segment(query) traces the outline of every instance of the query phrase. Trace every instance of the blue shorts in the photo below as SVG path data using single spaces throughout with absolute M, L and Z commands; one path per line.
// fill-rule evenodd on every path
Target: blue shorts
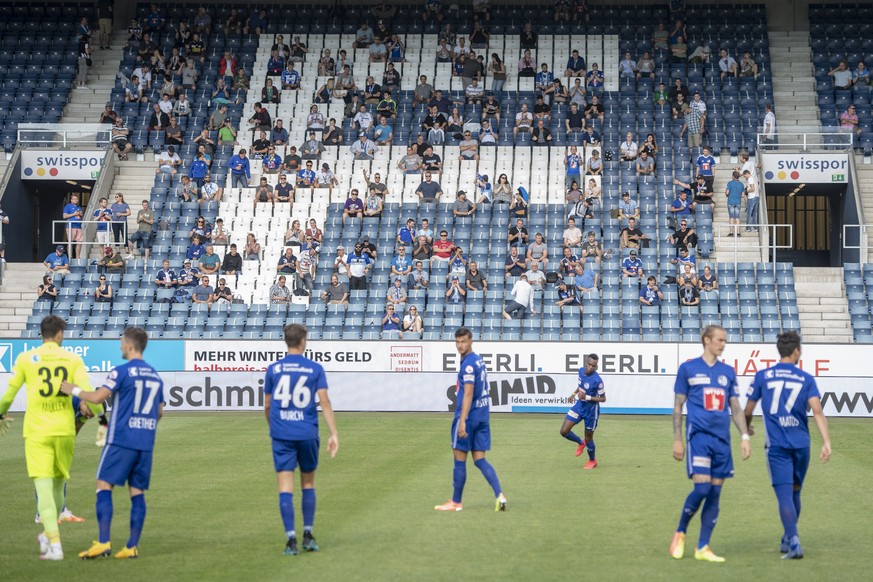
M 583 402 L 577 401 L 571 409 L 569 409 L 565 417 L 565 421 L 571 422 L 575 425 L 584 422 L 583 426 L 586 431 L 594 432 L 597 428 L 599 417 L 599 406 L 590 406 L 586 405 L 583 410 Z
M 729 219 L 739 219 L 741 211 L 741 205 L 728 205 Z
M 734 470 L 730 445 L 724 441 L 706 433 L 695 433 L 687 442 L 687 470 L 689 478 L 694 474 L 710 476 L 715 479 L 733 478 Z
M 462 438 L 458 437 L 457 432 L 458 418 L 454 417 L 452 425 L 452 448 L 463 452 L 478 451 L 488 451 L 491 447 L 490 426 L 488 422 L 472 421 L 468 420 L 466 424 L 467 438 Z
M 120 487 L 126 484 L 133 488 L 144 490 L 149 488 L 152 464 L 153 451 L 134 450 L 115 445 L 107 444 L 104 448 L 97 471 L 97 479 Z
M 770 447 L 767 451 L 767 463 L 772 485 L 783 485 L 788 484 L 802 486 L 810 461 L 810 448 L 792 449 L 780 447 Z
M 297 470 L 298 464 L 302 473 L 310 473 L 316 470 L 318 463 L 319 446 L 320 442 L 318 438 L 313 439 L 292 441 L 273 439 L 272 446 L 275 472 Z

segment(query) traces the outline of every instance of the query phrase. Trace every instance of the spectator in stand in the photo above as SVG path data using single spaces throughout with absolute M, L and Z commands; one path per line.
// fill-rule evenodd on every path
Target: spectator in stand
M 308 134 L 309 138 L 301 146 L 299 150 L 300 154 L 303 159 L 319 159 L 322 152 L 327 150 L 321 141 L 317 139 L 315 130 L 310 130 Z M 319 131 L 324 128 L 320 127 Z
M 710 266 L 704 266 L 703 272 L 698 281 L 698 288 L 701 293 L 707 293 L 707 295 L 702 297 L 709 298 L 717 298 L 718 283 L 717 278 L 711 271 Z
M 740 236 L 740 218 L 742 199 L 745 193 L 745 187 L 740 180 L 740 175 L 738 171 L 734 171 L 732 175 L 732 179 L 727 183 L 725 193 L 727 199 L 727 203 L 729 218 L 730 232 L 726 235 L 729 237 L 736 236 Z
M 399 338 L 400 339 L 404 338 L 400 327 L 401 323 L 400 317 L 396 314 L 394 305 L 389 303 L 386 307 L 386 311 L 381 320 L 382 330 L 380 337 L 390 337 L 394 331 Z M 389 336 L 385 336 L 385 332 L 392 332 Z
M 529 270 L 527 270 L 525 274 L 529 283 L 536 291 L 541 292 L 545 286 L 546 280 L 544 271 L 540 270 L 538 262 L 531 262 Z
M 162 262 L 162 268 L 157 273 L 153 282 L 159 287 L 166 288 L 170 288 L 174 287 L 178 284 L 178 280 L 175 271 L 171 269 L 169 260 L 164 259 Z
M 632 218 L 639 220 L 640 216 L 640 211 L 638 203 L 630 198 L 630 193 L 626 191 L 622 195 L 622 201 L 619 203 L 617 219 L 623 222 L 620 224 L 629 224 L 629 219 Z
M 374 41 L 374 37 L 372 29 L 369 28 L 368 23 L 364 20 L 355 34 L 355 40 L 353 44 L 354 48 L 368 48 Z
M 261 247 L 254 234 L 250 232 L 247 235 L 246 242 L 243 255 L 245 260 L 251 260 L 260 261 Z
M 124 161 L 128 160 L 128 155 L 133 149 L 133 145 L 129 140 L 130 134 L 130 130 L 124 126 L 122 117 L 117 117 L 114 125 L 111 131 L 111 146 L 113 150 L 117 155 L 120 161 Z
M 581 134 L 581 139 L 583 143 L 586 147 L 591 146 L 595 147 L 600 145 L 600 137 L 599 133 L 595 131 L 593 125 L 586 125 L 586 131 Z M 590 173 L 591 169 L 589 165 L 588 172 Z M 599 150 L 594 150 L 595 153 Z
M 348 281 L 349 275 L 349 268 L 348 257 L 345 255 L 344 248 L 341 244 L 336 250 L 337 254 L 334 260 L 333 273 L 340 277 L 343 282 Z
M 288 305 L 290 302 L 291 291 L 286 285 L 286 278 L 284 275 L 280 275 L 275 284 L 271 286 L 269 293 L 270 297 L 270 303 L 273 304 Z
M 605 110 L 602 104 L 600 103 L 597 95 L 593 95 L 590 101 L 584 109 L 586 122 L 590 122 L 596 118 L 600 123 L 602 129 L 605 116 Z M 586 124 L 590 129 L 588 133 L 591 134 L 594 128 L 590 123 Z
M 367 287 L 367 276 L 369 272 L 372 261 L 369 254 L 363 252 L 363 243 L 359 242 L 355 244 L 354 252 L 348 257 L 348 269 L 350 281 L 350 290 L 365 290 Z
M 193 303 L 198 304 L 204 304 L 210 307 L 213 301 L 214 289 L 209 283 L 209 277 L 204 276 L 200 278 L 200 284 L 194 287 L 191 296 Z
M 538 263 L 544 271 L 549 263 L 548 248 L 541 233 L 536 233 L 534 242 L 530 243 L 527 248 L 526 257 L 526 264 Z M 528 281 L 532 284 L 533 284 L 533 281 Z
M 515 247 L 526 248 L 529 238 L 529 234 L 527 229 L 524 225 L 523 219 L 517 218 L 514 226 L 511 226 L 508 230 L 508 243 L 510 247 Z
M 124 197 L 122 193 L 116 193 L 114 197 L 114 201 L 110 208 L 112 212 L 112 223 L 113 241 L 117 244 L 126 241 L 126 234 L 127 218 L 132 214 L 129 205 L 124 201 Z
M 212 299 L 214 304 L 219 305 L 228 305 L 228 310 L 233 301 L 233 295 L 231 289 L 226 284 L 226 280 L 223 278 L 219 278 L 217 286 L 214 291 Z
M 416 306 L 409 306 L 409 312 L 404 316 L 402 326 L 404 332 L 413 332 L 419 334 L 423 332 L 424 327 L 422 319 L 419 314 Z
M 107 102 L 104 110 L 101 114 L 99 118 L 99 123 L 107 123 L 114 124 L 119 115 L 113 110 L 111 102 Z
M 521 218 L 527 217 L 528 203 L 522 193 L 522 189 L 520 186 L 518 192 L 516 192 L 510 205 L 510 214 L 516 217 L 523 217 Z
M 124 273 L 124 261 L 120 253 L 114 250 L 110 245 L 104 248 L 104 255 L 101 259 L 97 261 L 97 267 L 98 273 L 103 273 L 107 272 L 114 273 Z
M 251 171 L 250 162 L 246 155 L 246 149 L 241 149 L 238 154 L 232 156 L 226 165 L 231 170 L 231 177 L 232 187 L 237 188 L 249 188 L 251 177 Z
M 182 163 L 181 159 L 176 152 L 174 146 L 170 144 L 165 151 L 161 152 L 158 161 L 158 167 L 155 171 L 156 175 L 164 173 L 173 176 L 177 174 L 177 168 L 181 167 Z
M 415 260 L 415 269 L 410 274 L 407 279 L 407 284 L 410 289 L 417 289 L 426 290 L 429 282 L 429 273 L 423 269 L 423 260 Z
M 54 253 L 49 254 L 43 262 L 50 274 L 55 273 L 60 273 L 63 275 L 69 274 L 69 259 L 65 252 L 63 245 L 58 245 Z
M 300 88 L 301 78 L 299 72 L 295 70 L 295 66 L 294 62 L 288 62 L 286 68 L 282 73 L 280 79 L 283 90 L 290 90 L 295 91 Z
M 406 278 L 412 273 L 412 263 L 410 259 L 406 254 L 405 245 L 401 244 L 397 248 L 398 253 L 394 258 L 391 264 L 391 277 L 402 277 Z
M 505 278 L 522 276 L 527 268 L 526 262 L 524 257 L 519 255 L 518 247 L 514 246 L 510 248 L 510 253 L 505 262 Z
M 575 273 L 576 265 L 579 264 L 579 260 L 570 247 L 565 246 L 563 249 L 563 256 L 560 261 L 558 269 L 558 272 L 560 276 L 568 280 L 568 282 L 572 283 Z
M 202 243 L 204 238 L 199 235 L 195 234 L 192 238 L 192 244 L 188 246 L 186 257 L 193 261 L 199 261 L 200 257 L 205 253 L 205 248 Z
M 216 218 L 215 227 L 206 239 L 216 246 L 226 246 L 228 243 L 230 234 L 224 227 L 224 222 L 222 218 Z
M 552 135 L 551 130 L 547 127 L 545 127 L 545 123 L 543 119 L 539 119 L 537 122 L 537 126 L 531 131 L 531 141 L 537 145 L 548 145 L 552 140 Z
M 297 153 L 296 146 L 291 145 L 288 149 L 288 152 L 283 161 L 283 170 L 295 177 L 297 173 L 302 167 L 302 158 Z
M 576 225 L 575 219 L 571 217 L 572 218 L 568 218 L 568 225 L 563 234 L 563 243 L 564 247 L 571 247 L 576 248 L 581 246 L 582 242 L 582 232 Z
M 221 260 L 214 251 L 214 247 L 209 243 L 205 248 L 206 249 L 204 254 L 200 259 L 199 264 L 199 268 L 202 274 L 209 275 L 218 274 L 221 264 Z
M 343 225 L 348 217 L 357 218 L 363 218 L 364 210 L 364 203 L 358 198 L 358 189 L 352 189 L 349 198 L 345 201 L 342 219 Z
M 515 319 L 522 319 L 529 308 L 531 315 L 536 316 L 537 314 L 533 306 L 533 290 L 527 279 L 526 275 L 522 273 L 519 280 L 515 282 L 511 294 L 515 298 L 508 302 L 502 313 L 503 318 L 508 320 Z
M 393 280 L 393 284 L 388 289 L 386 295 L 386 300 L 389 306 L 395 307 L 396 311 L 402 312 L 405 307 L 407 299 L 407 293 L 403 281 L 400 277 L 395 277 Z
M 488 282 L 485 274 L 480 271 L 475 261 L 470 261 L 465 274 L 465 285 L 467 290 L 475 292 L 481 291 L 487 293 Z
M 242 271 L 243 263 L 242 256 L 238 253 L 236 244 L 231 244 L 228 251 L 225 255 L 220 267 L 221 273 L 227 276 L 233 276 L 237 282 Z
M 426 261 L 430 262 L 433 254 L 433 248 L 426 235 L 422 234 L 417 237 L 417 238 L 413 246 L 413 259 L 420 261 Z
M 445 293 L 445 300 L 447 304 L 464 304 L 466 300 L 467 291 L 461 283 L 458 275 L 452 275 L 450 283 Z
M 110 226 L 112 219 L 112 213 L 108 206 L 108 201 L 105 197 L 101 197 L 98 201 L 98 207 L 93 213 L 93 219 L 98 222 L 96 229 L 96 240 L 99 245 L 104 246 L 111 244 L 111 235 Z
M 454 217 L 466 217 L 473 216 L 476 210 L 476 204 L 466 198 L 466 193 L 463 189 L 457 192 L 457 197 L 453 204 L 452 209 Z
M 478 153 L 479 145 L 477 141 L 472 138 L 471 132 L 465 130 L 463 134 L 463 139 L 459 145 L 460 154 L 458 159 L 461 161 L 476 161 L 478 166 L 479 157 Z
M 693 228 L 689 228 L 687 219 L 683 217 L 680 221 L 679 226 L 673 233 L 668 236 L 668 242 L 676 247 L 676 255 L 678 256 L 681 248 L 690 247 L 695 247 L 697 244 L 698 238 Z
M 37 289 L 37 302 L 54 302 L 58 300 L 58 289 L 53 285 L 51 275 L 47 274 L 43 276 L 42 283 Z
M 677 277 L 677 283 L 680 287 L 685 285 L 686 281 L 690 281 L 694 287 L 698 287 L 699 281 L 693 266 L 689 262 L 682 265 L 680 272 Z
M 840 122 L 840 130 L 845 133 L 853 134 L 856 139 L 859 138 L 862 130 L 859 124 L 859 119 L 854 105 L 850 104 L 845 112 L 842 113 L 839 118 Z
M 583 313 L 583 309 L 582 305 L 577 295 L 575 286 L 563 279 L 559 281 L 558 288 L 558 298 L 556 305 L 560 307 L 562 314 L 566 306 L 572 307 L 576 305 L 579 309 L 579 313 Z
M 587 234 L 587 240 L 582 243 L 580 256 L 583 260 L 589 258 L 594 258 L 596 263 L 600 263 L 603 257 L 603 250 L 600 242 L 596 240 L 594 231 L 589 231 Z
M 647 285 L 640 290 L 639 300 L 640 304 L 648 306 L 659 306 L 664 297 L 664 296 L 657 285 L 655 276 L 649 276 L 647 279 Z
M 311 296 L 314 291 L 314 284 L 318 258 L 317 257 L 317 250 L 312 246 L 307 249 L 301 248 L 301 254 L 297 263 L 297 271 L 298 281 L 308 293 Z
M 628 226 L 621 231 L 620 240 L 621 247 L 624 248 L 639 249 L 644 244 L 643 241 L 648 237 L 637 227 L 635 218 L 628 218 Z
M 692 283 L 691 279 L 688 279 L 683 286 L 680 287 L 679 292 L 680 301 L 682 306 L 687 306 L 691 307 L 700 305 L 700 295 L 698 290 Z
M 433 271 L 435 264 L 448 263 L 451 259 L 455 246 L 453 242 L 448 239 L 448 234 L 446 230 L 441 230 L 440 233 L 439 239 L 435 240 L 432 247 L 433 253 L 430 262 L 430 267 Z
M 77 194 L 73 193 L 70 197 L 70 202 L 63 207 L 63 218 L 66 222 L 66 237 L 68 242 L 71 246 L 71 255 L 75 255 L 74 258 L 81 258 L 81 249 L 84 238 L 84 234 L 82 226 L 83 209 L 79 204 L 79 198 Z
M 350 149 L 356 160 L 372 160 L 376 150 L 376 144 L 366 137 L 368 136 L 363 132 L 359 134 L 359 139 L 351 145 Z
M 330 283 L 327 287 L 321 294 L 321 299 L 325 301 L 327 305 L 343 305 L 345 309 L 348 309 L 349 291 L 345 283 L 340 283 L 339 278 L 336 274 L 331 275 Z
M 438 202 L 443 193 L 440 184 L 432 179 L 432 174 L 429 172 L 425 172 L 424 176 L 424 180 L 420 183 L 415 192 L 418 197 L 420 202 Z
M 625 258 L 622 262 L 621 269 L 623 278 L 632 278 L 636 277 L 641 281 L 645 275 L 641 260 L 637 259 L 637 250 L 632 249 L 628 257 Z
M 137 214 L 137 230 L 129 237 L 127 245 L 127 259 L 133 259 L 133 245 L 144 250 L 144 259 L 149 259 L 153 236 L 153 227 L 155 220 L 155 216 L 154 212 L 149 206 L 148 200 L 142 200 L 142 207 Z
M 269 203 L 276 204 L 273 195 L 273 187 L 268 182 L 266 177 L 262 176 L 258 187 L 256 190 L 253 200 L 253 211 L 257 208 L 258 203 Z

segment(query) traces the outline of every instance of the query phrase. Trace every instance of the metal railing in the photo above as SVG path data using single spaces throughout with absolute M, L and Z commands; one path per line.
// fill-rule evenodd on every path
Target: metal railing
M 88 259 L 93 246 L 121 246 L 127 244 L 127 220 L 114 222 L 88 220 L 77 220 L 81 225 L 83 241 L 71 241 L 67 235 L 69 220 L 52 220 L 52 246 L 63 245 L 67 247 L 67 256 L 73 260 L 73 245 L 82 245 L 81 253 L 78 258 Z M 96 237 L 97 225 L 107 225 L 109 242 L 101 241 Z M 116 242 L 111 224 L 122 224 L 122 242 Z M 91 232 L 95 233 L 92 239 Z M 63 234 L 58 235 L 59 231 Z
M 869 244 L 868 232 L 873 232 L 873 224 L 844 224 L 842 235 L 842 246 L 844 250 L 859 250 L 859 263 L 868 263 Z M 858 234 L 859 244 L 855 245 L 851 245 L 846 242 L 850 231 L 857 229 Z
M 111 140 L 111 128 L 108 124 L 90 123 L 22 123 L 18 125 L 17 136 L 18 145 L 28 147 L 57 147 L 84 146 L 108 147 Z
M 773 141 L 769 141 L 764 133 L 756 133 L 756 140 L 759 151 L 774 150 L 797 150 L 806 151 L 812 149 L 841 150 L 849 150 L 853 148 L 854 142 L 853 132 L 842 132 L 836 129 L 832 131 L 824 131 L 820 128 L 815 128 L 810 131 L 782 132 L 777 132 Z
M 753 240 L 758 242 L 747 246 L 751 250 L 759 251 L 767 250 L 773 264 L 774 274 L 776 270 L 776 250 L 784 250 L 793 248 L 793 224 L 739 224 L 735 225 L 721 224 L 715 226 L 716 247 L 721 250 L 724 243 L 733 242 L 734 263 L 738 262 L 738 256 L 741 240 Z M 787 244 L 777 244 L 776 235 L 777 229 L 784 229 L 787 233 L 788 240 Z M 745 231 L 747 227 L 758 229 L 748 234 L 753 235 L 748 237 L 726 236 L 732 233 L 737 234 Z M 722 241 L 722 232 L 726 233 L 724 239 L 733 239 L 730 241 Z

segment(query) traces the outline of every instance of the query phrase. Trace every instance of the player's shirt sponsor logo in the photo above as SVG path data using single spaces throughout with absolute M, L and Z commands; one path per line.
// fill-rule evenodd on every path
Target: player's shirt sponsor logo
M 697 456 L 692 457 L 692 466 L 696 467 L 709 468 L 711 467 L 711 460 L 709 457 Z
M 688 386 L 708 385 L 712 383 L 710 377 L 702 375 L 698 375 L 688 379 Z
M 720 412 L 725 409 L 726 394 L 723 390 L 716 388 L 705 388 L 703 392 L 704 400 L 704 408 L 708 411 L 715 411 Z

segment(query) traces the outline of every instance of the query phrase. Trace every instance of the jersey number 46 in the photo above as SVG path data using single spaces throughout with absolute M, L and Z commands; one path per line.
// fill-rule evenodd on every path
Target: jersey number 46
M 293 403 L 294 407 L 298 409 L 304 409 L 310 404 L 312 397 L 312 392 L 306 385 L 307 377 L 303 376 L 299 377 L 293 389 L 291 389 L 291 377 L 288 375 L 282 375 L 273 393 L 273 399 L 280 403 L 281 408 L 288 408 L 289 403 Z

